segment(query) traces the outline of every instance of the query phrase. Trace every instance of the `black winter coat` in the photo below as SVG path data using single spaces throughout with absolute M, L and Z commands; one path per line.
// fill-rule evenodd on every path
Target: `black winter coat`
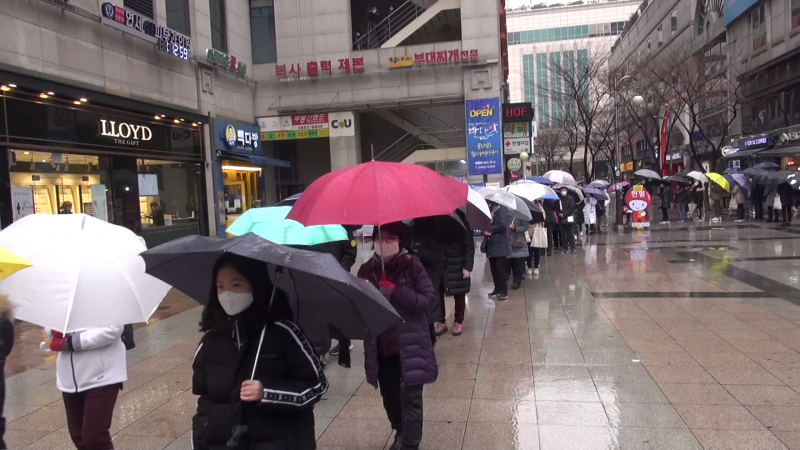
M 229 331 L 212 330 L 205 333 L 197 349 L 193 363 L 192 392 L 199 396 L 196 414 L 192 423 L 194 449 L 289 450 L 311 450 L 315 448 L 315 438 L 313 406 L 327 390 L 328 384 L 319 361 L 299 327 L 290 321 L 278 321 L 265 325 L 252 316 L 246 316 L 230 324 Z M 260 401 L 244 403 L 239 400 L 242 382 L 250 379 L 256 358 L 258 362 L 254 378 L 264 385 L 264 396 Z M 246 425 L 248 430 L 236 447 L 226 447 L 235 425 Z M 257 358 L 258 343 L 262 344 Z
M 447 246 L 446 255 L 446 267 L 444 277 L 444 283 L 447 296 L 464 295 L 470 292 L 471 283 L 469 278 L 463 278 L 463 269 L 472 272 L 474 267 L 474 258 L 475 248 L 474 239 L 471 233 L 464 231 L 461 235 L 461 239 L 451 243 Z M 470 229 L 468 223 L 466 228 Z
M 545 215 L 545 224 L 553 224 L 557 223 L 556 212 L 558 207 L 557 204 L 559 202 L 552 200 L 544 200 L 543 204 Z
M 409 252 L 419 258 L 432 283 L 438 300 L 442 286 L 446 263 L 446 242 L 450 239 L 443 231 L 438 220 L 433 218 L 416 219 L 414 225 L 406 230 L 405 247 Z M 440 301 L 435 301 L 428 318 L 430 324 L 444 320 Z

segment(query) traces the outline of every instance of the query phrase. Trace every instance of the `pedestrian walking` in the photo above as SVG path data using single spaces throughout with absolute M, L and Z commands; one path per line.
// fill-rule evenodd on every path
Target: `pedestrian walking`
M 513 280 L 511 288 L 515 290 L 520 288 L 524 278 L 525 272 L 525 262 L 529 255 L 528 243 L 526 238 L 526 234 L 530 224 L 525 219 L 515 218 L 509 226 L 508 234 L 511 251 L 507 258 L 511 269 Z
M 126 347 L 122 340 L 123 326 L 90 329 L 75 333 L 65 334 L 47 329 L 46 332 L 50 338 L 49 350 L 58 352 L 56 363 L 57 387 L 62 394 L 70 437 L 78 450 L 107 450 L 114 449 L 110 433 L 113 414 L 118 395 L 127 377 Z
M 470 293 L 471 283 L 471 273 L 474 267 L 474 257 L 475 247 L 471 229 L 465 218 L 459 214 L 467 227 L 459 233 L 459 238 L 448 244 L 446 252 L 446 267 L 444 277 L 445 292 L 439 294 L 443 318 L 437 325 L 436 332 L 437 336 L 447 332 L 445 300 L 445 295 L 454 297 L 454 321 L 452 333 L 455 337 L 462 334 L 465 315 L 466 301 L 466 294 Z
M 438 367 L 428 328 L 428 313 L 437 299 L 433 285 L 419 258 L 404 250 L 404 229 L 400 222 L 381 226 L 375 241 L 376 254 L 359 269 L 358 276 L 369 281 L 379 289 L 403 318 L 403 322 L 393 326 L 379 335 L 376 342 L 365 342 L 365 368 L 367 382 L 374 387 L 379 388 L 385 410 L 395 435 L 391 450 L 415 450 L 419 448 L 423 431 L 423 385 L 435 382 L 438 376 Z
M 544 200 L 542 203 L 545 215 L 545 221 L 544 225 L 547 230 L 548 241 L 547 252 L 547 256 L 551 256 L 554 248 L 558 252 L 558 248 L 560 232 L 557 228 L 558 224 L 558 218 L 556 212 L 558 208 L 558 202 L 553 200 Z
M 490 268 L 494 284 L 494 290 L 488 294 L 490 298 L 497 296 L 498 300 L 503 301 L 508 299 L 508 267 L 507 258 L 511 253 L 511 246 L 508 238 L 509 214 L 505 208 L 493 202 L 487 202 L 492 212 L 492 220 L 490 231 L 485 232 L 485 244 L 487 257 L 489 258 Z
M 587 235 L 596 228 L 598 223 L 597 218 L 597 207 L 598 203 L 597 199 L 590 195 L 586 197 L 584 202 L 583 213 L 584 221 Z
M 219 258 L 214 267 L 210 298 L 202 313 L 201 331 L 205 332 L 193 359 L 192 393 L 200 396 L 192 423 L 193 448 L 205 450 L 221 448 L 276 448 L 298 450 L 311 450 L 315 448 L 315 435 L 313 406 L 327 390 L 328 384 L 321 365 L 305 335 L 292 320 L 293 314 L 286 294 L 271 284 L 266 264 L 231 254 Z
M 576 221 L 575 217 L 576 211 L 576 203 L 574 199 L 568 195 L 568 189 L 562 188 L 559 193 L 561 198 L 561 206 L 558 215 L 560 221 L 562 254 L 566 254 L 569 249 L 573 254 L 577 254 L 574 226 Z
M 687 186 L 683 184 L 679 184 L 676 191 L 675 199 L 677 210 L 678 218 L 679 222 L 684 222 L 686 215 L 687 204 L 688 196 L 688 191 Z
M 661 203 L 660 207 L 662 216 L 662 224 L 668 224 L 670 220 L 669 214 L 669 210 L 672 205 L 672 187 L 667 184 L 663 184 L 659 189 L 659 195 Z
M 0 450 L 7 449 L 4 439 L 6 428 L 6 420 L 4 414 L 5 392 L 5 362 L 12 350 L 14 344 L 13 307 L 6 296 L 0 295 Z
M 743 222 L 745 218 L 745 205 L 747 201 L 748 191 L 743 187 L 737 183 L 733 188 L 732 193 L 733 197 L 737 204 L 737 217 L 736 222 Z
M 408 221 L 404 242 L 406 250 L 420 259 L 433 285 L 437 300 L 444 291 L 444 278 L 446 259 L 446 243 L 450 238 L 442 231 L 440 219 L 427 217 Z M 436 342 L 436 334 L 435 325 L 444 320 L 443 310 L 439 301 L 433 303 L 428 315 L 428 321 L 432 343 Z M 452 220 L 447 218 L 443 220 Z

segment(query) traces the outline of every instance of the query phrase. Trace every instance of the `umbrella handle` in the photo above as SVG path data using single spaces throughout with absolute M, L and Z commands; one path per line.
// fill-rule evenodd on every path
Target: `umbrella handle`
M 257 367 L 259 355 L 261 350 L 266 329 L 266 324 L 261 333 L 258 347 L 257 348 L 256 356 L 250 380 L 253 380 L 254 378 Z M 282 267 L 277 265 L 276 270 L 276 278 L 274 282 L 269 304 L 268 311 L 270 310 L 277 290 L 278 279 L 282 271 Z
M 261 333 L 259 343 L 257 350 L 254 364 L 250 380 L 253 380 L 255 375 L 259 357 L 265 335 L 266 328 L 267 326 L 265 325 Z

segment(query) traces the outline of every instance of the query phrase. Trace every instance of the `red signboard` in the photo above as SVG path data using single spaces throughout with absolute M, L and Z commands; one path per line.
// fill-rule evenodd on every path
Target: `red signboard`
M 503 104 L 503 112 L 504 122 L 532 122 L 533 117 L 532 114 L 532 108 L 531 103 L 527 102 L 523 103 L 519 103 Z
M 318 114 L 311 114 L 295 115 L 291 116 L 292 126 L 315 125 L 325 124 L 326 126 L 328 123 L 328 117 L 327 113 L 320 113 Z
M 648 191 L 644 187 L 643 185 L 635 185 L 627 192 L 625 199 L 625 203 L 628 209 L 631 213 L 631 228 L 647 228 L 650 226 L 648 214 L 648 210 L 651 202 L 651 197 Z

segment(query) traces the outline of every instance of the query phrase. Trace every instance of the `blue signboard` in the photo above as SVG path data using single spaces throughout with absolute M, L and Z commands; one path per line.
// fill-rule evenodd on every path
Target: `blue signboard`
M 502 134 L 500 102 L 499 98 L 466 100 L 466 111 L 468 170 L 469 175 L 481 175 L 502 174 Z
M 215 148 L 233 153 L 246 154 L 261 154 L 260 130 L 258 126 L 254 124 L 247 124 L 240 122 L 236 122 L 219 119 L 214 119 L 214 132 L 213 136 Z
M 725 0 L 724 18 L 724 22 L 726 26 L 728 25 L 744 13 L 761 0 Z

